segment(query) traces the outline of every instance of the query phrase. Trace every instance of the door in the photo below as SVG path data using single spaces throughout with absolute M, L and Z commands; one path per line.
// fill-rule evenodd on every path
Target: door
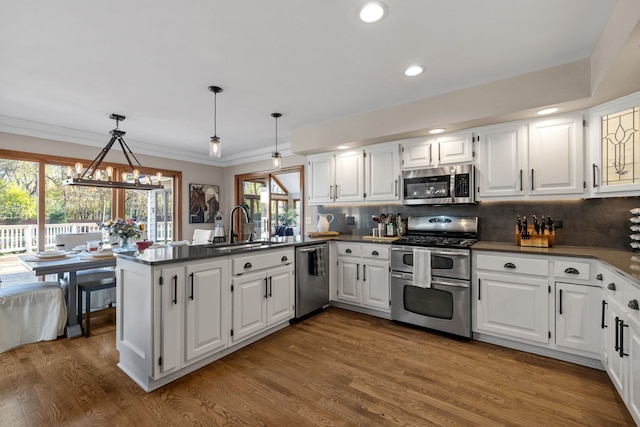
M 436 138 L 421 138 L 414 140 L 404 142 L 401 147 L 402 159 L 402 168 L 405 169 L 425 167 L 434 166 L 436 163 L 433 158 L 433 147 L 436 143 Z
M 479 332 L 489 332 L 544 343 L 549 343 L 548 279 L 546 279 L 481 273 L 477 273 L 478 281 L 476 320 L 476 327 Z
M 601 307 L 600 288 L 598 287 L 556 282 L 555 287 L 555 294 L 556 344 L 566 347 L 596 353 L 600 350 L 601 338 Z
M 360 282 L 359 268 L 360 270 L 359 258 L 340 257 L 338 260 L 338 268 L 337 272 L 338 278 L 338 288 L 337 292 L 338 300 L 353 303 L 360 304 L 361 300 L 359 288 Z
M 273 325 L 285 320 L 293 318 L 294 314 L 294 301 L 295 295 L 293 275 L 294 271 L 291 265 L 274 268 L 270 270 L 268 280 L 267 317 L 267 326 Z
M 623 319 L 624 310 L 614 298 L 610 297 L 608 300 L 609 316 L 607 325 L 606 340 L 608 351 L 608 361 L 606 368 L 610 378 L 620 395 L 624 398 L 625 394 L 625 390 L 626 362 L 624 358 L 620 356 L 620 334 L 621 329 L 628 329 L 621 327 L 621 319 Z M 625 338 L 628 338 L 628 334 L 625 332 Z M 627 339 L 623 340 L 628 343 Z
M 534 122 L 529 125 L 529 142 L 528 146 L 529 158 L 529 189 L 531 195 L 572 194 L 584 193 L 583 154 L 583 125 L 582 116 L 570 116 L 563 118 Z
M 161 269 L 159 290 L 160 298 L 160 355 L 161 361 L 155 376 L 157 378 L 178 370 L 182 367 L 182 361 L 181 352 L 183 335 L 182 330 L 182 317 L 184 301 L 184 279 L 185 271 L 184 266 L 176 266 Z
M 183 298 L 185 302 L 185 362 L 204 355 L 212 353 L 225 347 L 227 334 L 226 323 L 226 304 L 223 304 L 223 293 L 228 285 L 228 272 L 226 260 L 187 267 L 187 283 Z
M 528 183 L 528 173 L 525 173 L 526 165 L 527 130 L 526 125 L 511 125 L 507 126 L 493 126 L 479 130 L 479 141 L 477 145 L 478 157 L 476 166 L 477 176 L 477 193 L 479 199 L 486 199 L 494 197 L 506 197 L 523 196 Z
M 470 162 L 473 160 L 472 137 L 472 133 L 462 133 L 456 134 L 444 135 L 438 139 L 438 153 L 437 157 L 438 165 Z
M 389 263 L 387 262 L 363 259 L 362 275 L 363 297 L 363 305 L 373 308 L 390 312 L 390 280 Z
M 395 144 L 391 146 L 377 147 L 366 150 L 366 163 L 365 167 L 366 179 L 366 188 L 365 192 L 367 201 L 390 201 L 399 200 L 400 196 L 400 176 L 398 154 L 398 145 Z
M 335 155 L 335 197 L 334 201 L 341 202 L 363 201 L 364 197 L 364 172 L 363 151 L 351 151 Z
M 239 341 L 266 328 L 266 300 L 268 296 L 267 281 L 267 277 L 265 273 L 259 272 L 254 273 L 249 273 L 234 277 L 232 280 L 232 335 L 232 341 Z
M 309 157 L 308 167 L 308 175 L 309 203 L 316 204 L 320 204 L 333 202 L 335 197 L 334 186 L 335 173 L 334 164 L 334 155 L 320 155 L 318 156 Z

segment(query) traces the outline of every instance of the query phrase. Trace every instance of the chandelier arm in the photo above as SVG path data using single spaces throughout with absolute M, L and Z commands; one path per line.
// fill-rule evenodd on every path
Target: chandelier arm
M 107 144 L 84 172 L 82 173 L 81 178 L 90 177 L 94 175 L 96 170 L 98 169 L 104 158 L 109 151 L 112 147 L 117 138 L 116 136 L 112 136 L 111 140 Z
M 151 177 L 146 171 L 124 140 L 119 136 L 119 141 L 124 153 L 129 165 L 133 171 L 134 167 L 130 159 L 129 154 L 133 158 L 140 169 L 141 174 L 145 175 L 151 183 Z

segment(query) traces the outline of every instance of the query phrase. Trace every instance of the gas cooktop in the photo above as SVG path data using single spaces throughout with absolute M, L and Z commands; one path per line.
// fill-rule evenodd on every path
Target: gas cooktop
M 444 247 L 459 248 L 468 248 L 477 242 L 477 231 L 478 217 L 458 217 L 442 215 L 438 216 L 408 217 L 408 223 L 407 234 L 403 237 L 391 243 L 395 245 Z
M 441 247 L 464 248 L 468 248 L 477 242 L 478 239 L 449 237 L 430 236 L 414 235 L 408 235 L 391 242 L 395 245 L 416 246 L 434 246 Z

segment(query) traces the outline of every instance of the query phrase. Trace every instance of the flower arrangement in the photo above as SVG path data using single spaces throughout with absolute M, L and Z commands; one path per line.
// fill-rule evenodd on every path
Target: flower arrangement
M 126 240 L 133 239 L 139 239 L 141 236 L 144 229 L 144 224 L 138 224 L 135 220 L 130 218 L 126 219 L 116 218 L 98 224 L 100 229 L 108 230 L 110 236 L 119 237 Z

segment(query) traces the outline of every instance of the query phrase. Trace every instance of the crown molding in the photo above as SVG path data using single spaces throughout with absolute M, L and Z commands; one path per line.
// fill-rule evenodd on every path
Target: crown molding
M 108 140 L 108 136 L 101 134 L 37 122 L 0 115 L 0 132 L 10 133 L 20 135 L 102 148 Z M 269 148 L 248 151 L 243 153 L 231 156 L 224 156 L 220 159 L 213 159 L 200 153 L 185 150 L 159 146 L 128 138 L 126 142 L 132 142 L 136 149 L 134 153 L 220 167 L 231 166 L 270 159 L 272 152 Z M 291 154 L 291 143 L 284 143 L 278 151 L 284 156 Z M 119 146 L 114 145 L 112 149 L 121 151 Z

